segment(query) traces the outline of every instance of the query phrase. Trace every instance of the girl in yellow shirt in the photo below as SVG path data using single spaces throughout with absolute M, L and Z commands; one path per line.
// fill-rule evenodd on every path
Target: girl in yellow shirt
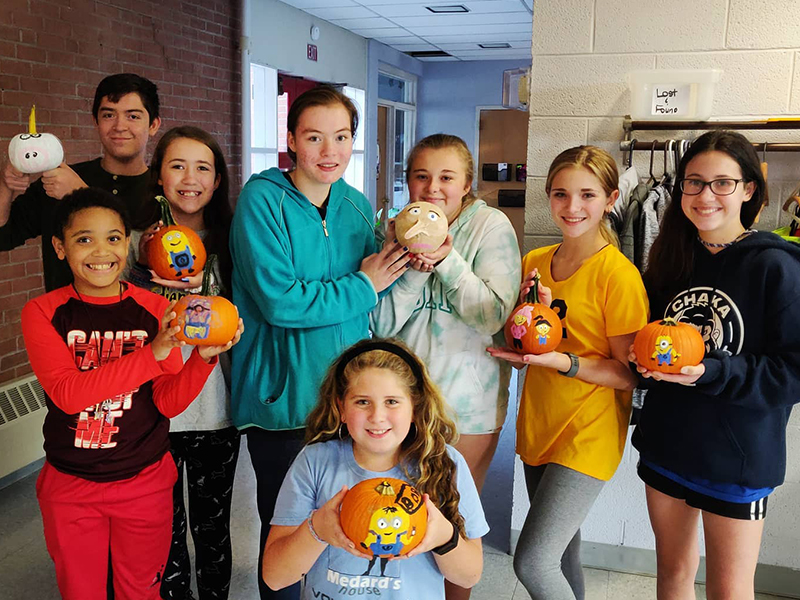
M 508 349 L 490 348 L 489 353 L 520 366 L 528 365 L 517 422 L 517 451 L 522 457 L 531 506 L 518 542 L 514 563 L 516 574 L 533 600 L 572 600 L 584 598 L 584 586 L 579 554 L 581 525 L 605 482 L 613 476 L 622 456 L 631 407 L 631 393 L 637 381 L 629 368 L 627 354 L 636 332 L 647 323 L 648 302 L 638 269 L 617 249 L 616 238 L 609 226 L 607 216 L 618 197 L 618 170 L 609 153 L 588 145 L 563 151 L 550 166 L 545 188 L 550 202 L 551 216 L 563 235 L 563 243 L 533 250 L 524 257 L 521 299 L 527 294 L 537 273 L 540 277 L 540 300 L 558 312 L 563 328 L 563 339 L 556 351 L 540 355 L 519 355 Z

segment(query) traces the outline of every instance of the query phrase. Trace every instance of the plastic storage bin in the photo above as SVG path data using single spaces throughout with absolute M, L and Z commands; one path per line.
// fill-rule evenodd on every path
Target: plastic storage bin
M 631 117 L 635 120 L 685 120 L 704 121 L 711 117 L 715 84 L 719 81 L 722 71 L 718 69 L 707 69 L 703 70 L 644 70 L 629 72 L 627 77 L 631 95 Z

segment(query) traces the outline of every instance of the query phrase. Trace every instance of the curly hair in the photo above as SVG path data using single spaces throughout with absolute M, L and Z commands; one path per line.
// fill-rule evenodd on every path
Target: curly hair
M 348 350 L 331 365 L 320 387 L 319 401 L 306 421 L 306 443 L 311 444 L 324 442 L 339 438 L 342 423 L 340 406 L 352 382 L 366 369 L 372 368 L 389 370 L 408 388 L 413 408 L 413 425 L 400 447 L 400 466 L 406 476 L 420 492 L 427 493 L 446 518 L 465 536 L 464 520 L 458 509 L 460 497 L 457 487 L 455 463 L 449 455 L 446 446 L 455 442 L 457 438 L 456 426 L 448 414 L 447 406 L 440 392 L 431 379 L 424 365 L 403 342 L 395 339 L 382 340 L 404 349 L 417 363 L 423 379 L 419 382 L 410 365 L 398 355 L 384 350 L 369 350 L 359 354 L 342 367 L 340 363 Z M 372 344 L 376 340 L 362 340 L 351 347 L 356 348 Z

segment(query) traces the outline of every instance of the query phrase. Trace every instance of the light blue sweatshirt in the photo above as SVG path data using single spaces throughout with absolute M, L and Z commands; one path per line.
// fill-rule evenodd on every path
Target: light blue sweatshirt
M 233 349 L 231 406 L 234 424 L 241 429 L 253 425 L 269 430 L 290 430 L 304 427 L 306 417 L 317 401 L 319 386 L 329 365 L 346 347 L 368 336 L 368 314 L 377 304 L 378 296 L 370 280 L 359 270 L 362 259 L 378 250 L 370 217 L 371 209 L 366 197 L 340 179 L 332 185 L 324 222 L 316 207 L 287 180 L 280 170 L 273 168 L 251 177 L 240 194 L 231 229 L 230 244 L 233 261 L 233 299 L 244 321 L 245 330 L 240 342 Z

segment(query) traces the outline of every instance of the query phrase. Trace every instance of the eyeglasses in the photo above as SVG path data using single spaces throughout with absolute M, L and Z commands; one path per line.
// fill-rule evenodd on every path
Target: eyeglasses
M 739 182 L 746 181 L 743 179 L 725 179 L 718 179 L 710 181 L 704 181 L 697 179 L 684 179 L 679 182 L 680 188 L 683 193 L 687 195 L 700 195 L 707 185 L 715 195 L 722 196 L 732 195 L 736 190 Z

